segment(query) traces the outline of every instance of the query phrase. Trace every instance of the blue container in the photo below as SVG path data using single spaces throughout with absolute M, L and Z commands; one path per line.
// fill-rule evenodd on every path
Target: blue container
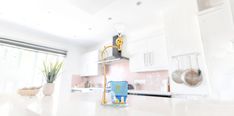
M 111 92 L 113 92 L 116 98 L 120 101 L 121 101 L 121 98 L 124 98 L 124 102 L 125 104 L 127 99 L 128 93 L 128 82 L 126 81 L 110 81 Z

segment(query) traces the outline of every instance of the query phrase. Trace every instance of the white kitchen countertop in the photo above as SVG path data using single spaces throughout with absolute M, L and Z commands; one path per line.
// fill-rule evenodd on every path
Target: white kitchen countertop
M 117 108 L 106 106 L 100 105 L 100 94 L 94 93 L 73 93 L 65 97 L 60 98 L 52 97 L 23 97 L 16 95 L 0 95 L 0 115 L 3 116 L 233 116 L 234 112 L 234 102 L 222 102 L 206 100 L 190 100 L 171 98 L 152 97 L 140 96 L 128 96 L 128 107 Z

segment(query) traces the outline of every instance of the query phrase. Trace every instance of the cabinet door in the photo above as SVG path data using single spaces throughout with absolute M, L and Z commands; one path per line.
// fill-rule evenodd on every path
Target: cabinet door
M 155 70 L 159 69 L 160 70 L 164 70 L 168 69 L 168 61 L 166 45 L 166 41 L 164 37 L 162 36 L 157 36 L 159 37 L 149 39 L 148 41 L 149 51 L 149 70 Z
M 141 72 L 142 70 L 143 68 L 144 70 L 144 58 L 143 54 L 138 53 L 136 54 L 130 58 L 129 63 L 130 71 L 133 72 Z
M 144 48 L 143 50 L 142 45 L 145 43 L 141 43 L 144 41 L 137 41 L 133 43 L 132 42 L 130 49 L 131 47 L 130 51 L 130 55 L 129 62 L 130 71 L 134 72 L 138 72 L 142 70 L 143 68 L 144 70 L 145 62 L 146 62 L 144 58 L 145 58 L 144 52 Z
M 82 65 L 81 76 L 95 76 L 99 74 L 98 58 L 98 51 L 96 50 L 94 51 L 92 51 L 87 53 L 83 55 L 82 60 Z
M 135 53 L 131 55 L 130 60 L 130 70 L 133 72 L 144 72 L 149 71 L 164 70 L 168 68 L 168 60 L 167 55 L 166 42 L 164 38 L 162 37 L 154 36 L 151 38 L 145 38 L 140 41 L 139 40 L 137 46 L 138 51 L 135 51 Z
M 127 46 L 127 51 L 129 55 L 129 57 L 131 57 L 137 54 L 138 53 L 142 52 L 142 47 L 144 47 L 144 44 L 141 42 L 145 42 L 141 40 L 134 40 L 136 41 L 129 42 Z

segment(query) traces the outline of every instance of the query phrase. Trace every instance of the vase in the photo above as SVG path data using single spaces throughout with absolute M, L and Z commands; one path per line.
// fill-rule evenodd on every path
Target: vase
M 45 85 L 44 83 L 43 90 L 43 94 L 46 96 L 51 96 L 53 94 L 54 90 L 54 83 L 46 83 Z

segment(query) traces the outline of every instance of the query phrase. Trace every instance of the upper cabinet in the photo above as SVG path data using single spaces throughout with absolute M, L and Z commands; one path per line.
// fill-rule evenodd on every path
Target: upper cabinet
M 99 70 L 98 59 L 98 50 L 94 50 L 96 51 L 92 51 L 87 53 L 82 56 L 82 67 L 81 74 L 79 75 L 84 76 L 95 76 L 99 74 Z
M 166 42 L 163 34 L 159 33 L 161 34 L 154 34 L 147 36 L 138 38 L 133 41 L 128 42 L 128 48 L 129 56 L 130 62 L 129 60 L 130 70 L 133 72 L 143 72 L 150 71 L 163 70 L 167 70 L 168 68 L 168 59 L 167 55 Z
M 231 9 L 229 4 L 223 4 L 220 8 L 212 12 L 207 13 L 203 14 L 200 14 L 198 18 L 199 20 L 199 25 L 201 33 L 202 39 L 204 39 L 208 38 L 212 39 L 220 37 L 225 38 L 227 36 L 233 36 L 233 22 Z M 218 36 L 219 35 L 221 36 Z
M 224 2 L 224 0 L 197 0 L 198 5 L 198 9 L 200 12 L 203 11 L 213 8 L 214 8 L 223 4 Z

